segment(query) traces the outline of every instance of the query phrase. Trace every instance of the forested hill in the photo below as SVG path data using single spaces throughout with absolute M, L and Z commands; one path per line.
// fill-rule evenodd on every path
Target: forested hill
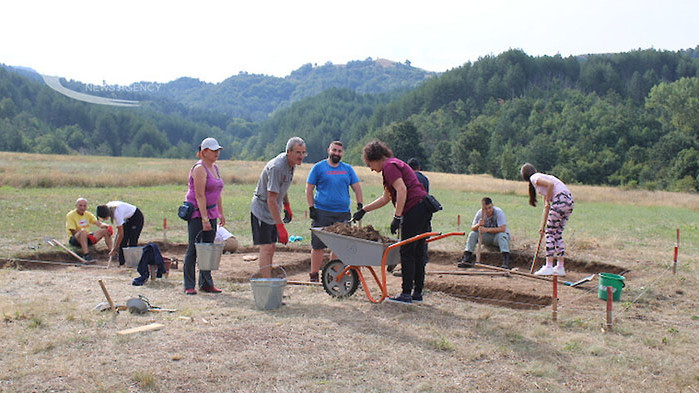
M 338 65 L 328 62 L 323 65 L 304 64 L 285 78 L 241 72 L 219 83 L 209 83 L 190 77 L 185 77 L 163 84 L 144 82 L 121 88 L 104 89 L 107 96 L 125 99 L 164 99 L 181 105 L 185 108 L 222 114 L 230 118 L 236 118 L 248 121 L 260 121 L 266 119 L 274 111 L 307 97 L 315 96 L 330 88 L 343 88 L 364 94 L 396 92 L 405 92 L 437 74 L 411 66 L 409 61 L 399 63 L 383 59 L 368 58 L 362 61 L 351 61 L 346 64 Z M 84 92 L 88 86 L 77 81 L 67 81 L 64 85 L 74 90 Z M 147 83 L 150 89 L 137 89 Z M 140 91 L 140 94 L 128 94 L 129 91 Z
M 369 58 L 363 61 L 353 61 L 343 65 L 325 64 L 321 66 L 304 65 L 285 78 L 242 73 L 217 84 L 206 83 L 192 78 L 182 78 L 166 84 L 142 82 L 128 86 L 101 85 L 95 86 L 72 80 L 62 80 L 62 85 L 74 91 L 106 97 L 141 101 L 141 108 L 118 108 L 88 104 L 70 99 L 46 87 L 41 76 L 30 68 L 0 66 L 0 150 L 64 154 L 88 154 L 172 157 L 191 157 L 199 141 L 207 136 L 216 136 L 223 145 L 229 145 L 236 139 L 250 137 L 257 132 L 258 124 L 244 119 L 265 119 L 275 109 L 308 96 L 314 96 L 333 86 L 343 87 L 366 93 L 382 93 L 397 96 L 436 74 L 410 66 L 409 62 L 397 63 L 386 60 Z M 225 149 L 223 158 L 231 157 L 235 150 Z
M 269 155 L 290 136 L 297 134 L 322 145 L 339 135 L 348 145 L 347 161 L 361 164 L 359 149 L 369 138 L 377 137 L 389 142 L 399 158 L 420 157 L 427 170 L 462 173 L 489 173 L 497 177 L 517 179 L 519 166 L 526 161 L 571 183 L 619 185 L 685 191 L 699 191 L 699 61 L 694 50 L 676 52 L 641 50 L 624 53 L 562 58 L 558 56 L 531 57 L 519 50 L 511 50 L 496 56 L 488 56 L 433 78 L 395 100 L 372 107 L 367 98 L 339 92 L 324 95 L 322 99 L 312 98 L 275 113 L 270 120 L 261 123 L 259 132 L 243 141 L 236 140 L 234 155 L 249 158 Z
M 427 170 L 463 173 L 485 173 L 514 180 L 522 162 L 528 161 L 570 183 L 605 184 L 696 192 L 699 188 L 699 62 L 696 48 L 683 51 L 640 50 L 623 53 L 570 57 L 552 56 L 532 57 L 517 49 L 486 57 L 421 82 L 417 87 L 401 93 L 362 93 L 359 88 L 325 88 L 330 64 L 318 67 L 307 65 L 280 80 L 245 74 L 230 79 L 218 85 L 256 86 L 253 90 L 230 93 L 245 101 L 260 98 L 255 107 L 284 107 L 267 116 L 267 109 L 241 116 L 231 116 L 227 109 L 206 107 L 226 98 L 226 94 L 208 96 L 206 84 L 189 78 L 175 81 L 168 88 L 181 92 L 167 99 L 164 85 L 155 96 L 147 92 L 117 98 L 143 100 L 141 108 L 115 108 L 82 103 L 63 96 L 27 76 L 26 70 L 19 73 L 0 66 L 0 150 L 71 154 L 91 154 L 160 157 L 192 157 L 196 144 L 205 136 L 215 136 L 225 147 L 223 158 L 268 159 L 283 149 L 287 137 L 299 135 L 308 141 L 309 163 L 323 158 L 329 141 L 341 138 L 347 145 L 346 161 L 361 165 L 360 150 L 364 143 L 375 136 L 388 142 L 399 158 L 419 157 Z M 307 91 L 319 92 L 296 101 L 294 77 L 304 82 Z M 343 67 L 367 69 L 378 63 L 370 59 Z M 289 100 L 270 101 L 262 98 L 277 97 L 278 91 L 287 91 Z M 407 64 L 393 64 L 397 68 L 412 68 Z M 249 121 L 258 116 L 266 120 Z

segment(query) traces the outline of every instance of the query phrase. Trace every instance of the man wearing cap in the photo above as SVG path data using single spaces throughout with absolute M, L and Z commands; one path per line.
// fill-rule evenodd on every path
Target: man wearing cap
M 301 165 L 306 155 L 306 145 L 303 139 L 299 137 L 292 137 L 287 141 L 286 152 L 281 153 L 267 163 L 262 171 L 255 190 L 250 207 L 253 244 L 260 246 L 259 257 L 260 274 L 264 277 L 270 277 L 272 263 L 277 241 L 283 244 L 289 243 L 289 236 L 284 224 L 292 220 L 293 214 L 287 193 L 293 179 L 295 166 Z M 283 207 L 284 213 L 284 218 L 280 215 Z
M 362 192 L 358 177 L 351 165 L 341 162 L 343 151 L 343 144 L 339 141 L 333 141 L 328 148 L 328 158 L 315 164 L 307 176 L 306 197 L 308 203 L 312 227 L 325 227 L 340 222 L 349 222 L 351 217 L 349 187 L 354 191 L 357 203 L 357 209 L 361 210 L 363 206 L 363 199 Z M 325 245 L 312 231 L 311 236 L 311 259 L 310 282 L 319 282 L 319 272 L 323 259 Z M 331 259 L 335 259 L 335 255 L 331 255 Z
M 76 208 L 70 211 L 66 216 L 66 231 L 69 237 L 68 242 L 72 246 L 81 248 L 83 254 L 83 258 L 87 261 L 92 261 L 93 259 L 89 254 L 88 246 L 94 245 L 103 238 L 109 250 L 112 248 L 112 241 L 111 234 L 113 233 L 112 228 L 108 225 L 99 221 L 93 214 L 87 211 L 87 207 L 88 203 L 86 199 L 81 197 L 76 200 Z M 93 233 L 88 233 L 89 225 L 96 225 L 101 228 Z

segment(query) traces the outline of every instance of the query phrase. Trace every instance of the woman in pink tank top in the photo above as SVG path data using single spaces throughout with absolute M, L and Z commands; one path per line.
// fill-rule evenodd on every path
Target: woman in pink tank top
M 197 293 L 195 288 L 196 256 L 195 242 L 199 241 L 207 243 L 213 242 L 217 228 L 217 224 L 224 226 L 226 221 L 224 215 L 221 194 L 223 187 L 223 181 L 216 163 L 222 148 L 214 138 L 207 138 L 202 141 L 197 155 L 200 159 L 190 171 L 188 191 L 186 195 L 186 200 L 194 204 L 195 210 L 188 222 L 188 246 L 185 257 L 184 266 L 184 292 L 188 295 L 193 295 Z M 210 271 L 199 270 L 199 289 L 204 292 L 219 293 L 222 291 L 215 287 Z

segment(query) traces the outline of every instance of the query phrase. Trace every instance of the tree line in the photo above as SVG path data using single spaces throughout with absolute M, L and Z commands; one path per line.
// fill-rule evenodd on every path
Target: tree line
M 419 157 L 427 170 L 456 173 L 487 173 L 500 178 L 517 179 L 519 165 L 526 161 L 571 183 L 603 184 L 694 192 L 699 190 L 699 63 L 693 50 L 676 52 L 643 50 L 615 54 L 565 58 L 558 56 L 531 57 L 519 50 L 511 50 L 496 56 L 489 56 L 449 71 L 394 99 L 372 102 L 367 96 L 357 97 L 341 92 L 326 93 L 309 108 L 300 102 L 275 113 L 270 120 L 261 124 L 258 136 L 249 138 L 237 155 L 250 158 L 259 157 L 262 148 L 270 145 L 270 138 L 261 137 L 276 131 L 276 145 L 289 136 L 298 134 L 315 141 L 328 142 L 340 134 L 348 146 L 347 159 L 353 163 L 361 163 L 361 146 L 373 137 L 386 140 L 400 158 Z M 322 159 L 322 154 L 311 154 L 309 160 Z M 343 114 L 337 114 L 342 105 L 349 105 Z M 357 108 L 366 105 L 370 110 L 360 112 Z
M 515 179 L 524 160 L 571 183 L 604 184 L 695 192 L 699 189 L 699 64 L 696 48 L 683 51 L 640 50 L 623 53 L 572 57 L 550 56 L 532 57 L 517 49 L 494 56 L 488 56 L 428 79 L 415 88 L 378 93 L 345 88 L 325 88 L 324 73 L 337 78 L 329 64 L 321 67 L 303 66 L 287 78 L 301 78 L 310 86 L 317 86 L 318 93 L 292 102 L 261 120 L 252 121 L 255 116 L 232 116 L 223 112 L 201 108 L 185 100 L 149 95 L 122 98 L 142 99 L 143 108 L 129 109 L 95 106 L 68 99 L 25 76 L 0 67 L 0 150 L 69 154 L 93 154 L 161 157 L 191 157 L 198 142 L 206 136 L 214 136 L 226 147 L 223 158 L 266 160 L 283 149 L 287 137 L 298 135 L 308 141 L 309 162 L 323 159 L 329 141 L 339 139 L 347 143 L 346 161 L 361 164 L 361 146 L 373 137 L 386 140 L 400 158 L 419 157 L 425 170 L 459 173 L 488 173 L 500 178 Z M 381 75 L 369 72 L 364 63 L 346 65 L 363 71 L 365 79 L 380 80 Z M 175 81 L 195 91 L 197 80 Z M 263 102 L 281 102 L 271 93 Z M 257 109 L 264 112 L 265 105 L 258 103 Z M 210 100 L 221 100 L 225 97 L 215 95 Z M 238 82 L 254 80 L 253 75 Z

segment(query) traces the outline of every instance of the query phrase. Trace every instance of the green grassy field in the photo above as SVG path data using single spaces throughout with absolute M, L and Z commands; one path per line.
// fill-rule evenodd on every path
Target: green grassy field
M 114 392 L 230 391 L 289 392 L 362 391 L 460 392 L 465 391 L 588 392 L 607 391 L 698 392 L 699 303 L 699 196 L 693 194 L 657 193 L 572 185 L 577 204 L 564 234 L 570 257 L 619 265 L 631 269 L 621 303 L 616 304 L 614 332 L 601 333 L 605 305 L 592 293 L 566 288 L 588 303 L 562 302 L 557 324 L 551 321 L 551 309 L 519 310 L 472 302 L 432 290 L 424 305 L 403 307 L 384 303 L 376 306 L 359 294 L 339 302 L 316 287 L 286 286 L 286 306 L 269 313 L 252 308 L 250 285 L 218 280 L 224 294 L 188 296 L 181 294 L 181 272 L 141 287 L 132 287 L 133 270 L 124 268 L 94 269 L 76 267 L 49 269 L 9 265 L 0 271 L 0 391 L 69 391 Z M 185 223 L 175 215 L 185 195 L 187 172 L 194 160 L 146 160 L 127 158 L 52 156 L 0 153 L 0 257 L 23 256 L 54 249 L 43 241 L 45 235 L 65 240 L 64 217 L 79 196 L 88 198 L 90 212 L 100 203 L 118 199 L 138 205 L 147 220 L 140 242 L 163 240 L 163 218 L 168 219 L 168 240 L 185 244 Z M 483 196 L 488 195 L 506 212 L 514 249 L 531 251 L 537 241 L 542 208 L 527 205 L 526 184 L 478 176 L 429 173 L 433 192 L 446 209 L 433 217 L 433 229 L 443 232 L 457 231 L 457 215 L 461 215 L 461 230 L 467 230 Z M 226 186 L 223 196 L 228 226 L 244 246 L 251 245 L 248 206 L 262 163 L 228 161 L 220 163 Z M 120 302 L 141 293 L 161 305 L 179 309 L 175 314 L 113 316 L 91 310 L 104 297 L 95 280 L 107 280 L 113 298 Z M 305 164 L 299 169 L 289 195 L 295 214 L 288 233 L 305 236 L 301 245 L 308 245 L 310 220 L 305 219 L 304 179 L 311 165 Z M 381 194 L 380 175 L 356 167 L 362 182 L 366 203 Z M 389 206 L 366 215 L 363 221 L 387 235 L 393 210 Z M 124 337 L 115 334 L 121 329 L 143 325 L 154 320 L 167 325 L 162 331 Z M 430 248 L 459 252 L 465 239 L 452 237 L 434 243 Z M 681 229 L 680 262 L 677 276 L 670 272 L 677 227 Z
M 181 185 L 159 185 L 148 187 L 93 187 L 17 188 L 9 186 L 0 187 L 0 207 L 4 218 L 0 223 L 0 231 L 3 235 L 0 244 L 5 256 L 41 248 L 45 236 L 65 240 L 64 219 L 66 213 L 74 207 L 75 198 L 82 196 L 89 200 L 89 210 L 93 212 L 97 204 L 113 200 L 121 200 L 137 205 L 143 211 L 146 222 L 141 241 L 163 240 L 163 219 L 167 219 L 168 228 L 167 239 L 174 242 L 186 243 L 186 223 L 177 217 L 176 211 L 187 189 Z M 684 208 L 639 206 L 634 204 L 605 203 L 576 201 L 575 210 L 566 229 L 565 236 L 571 248 L 584 252 L 615 250 L 643 255 L 653 248 L 660 252 L 652 257 L 661 257 L 663 252 L 670 256 L 675 240 L 675 228 L 681 228 L 682 248 L 692 259 L 696 258 L 699 245 L 699 211 Z M 541 209 L 528 206 L 526 197 L 521 195 L 489 193 L 495 204 L 506 212 L 509 229 L 516 245 L 532 244 L 537 241 Z M 457 231 L 457 216 L 461 215 L 461 229 L 467 231 L 484 193 L 435 189 L 433 193 L 443 204 L 444 210 L 434 215 L 433 227 L 437 232 Z M 249 221 L 249 204 L 254 184 L 227 184 L 224 191 L 224 203 L 228 229 L 236 235 L 243 245 L 251 245 Z M 288 226 L 289 234 L 305 236 L 302 244 L 308 244 L 308 229 L 311 222 L 305 217 L 306 207 L 303 184 L 294 184 L 289 192 L 295 218 Z M 393 211 L 388 206 L 366 215 L 362 223 L 372 225 L 381 232 L 387 234 Z M 382 191 L 377 185 L 364 185 L 365 201 L 374 199 Z M 460 247 L 458 237 L 435 243 L 438 248 Z

